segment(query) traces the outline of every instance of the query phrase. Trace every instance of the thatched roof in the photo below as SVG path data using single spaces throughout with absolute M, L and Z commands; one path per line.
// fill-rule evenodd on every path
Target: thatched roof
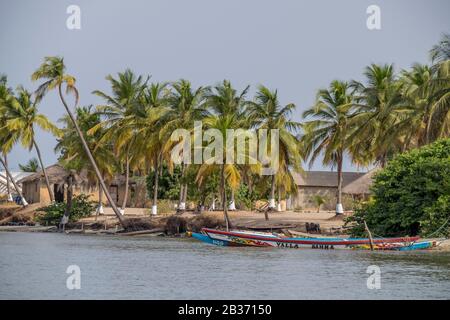
M 49 178 L 50 183 L 53 184 L 59 184 L 64 183 L 64 182 L 67 177 L 69 173 L 69 172 L 60 165 L 59 164 L 55 164 L 46 168 L 46 171 Z M 39 171 L 21 179 L 18 182 L 23 184 L 24 183 L 32 182 L 38 180 L 45 181 L 45 178 L 42 170 Z
M 66 169 L 59 164 L 55 164 L 46 168 L 47 174 L 48 175 L 50 184 L 58 184 L 58 185 L 66 183 L 67 179 L 69 175 L 70 171 Z M 79 173 L 72 172 L 75 179 L 74 184 L 87 187 L 93 187 L 90 183 L 88 179 L 86 170 L 83 170 Z M 35 181 L 40 179 L 41 183 L 45 183 L 45 178 L 42 170 L 32 174 L 18 181 L 20 183 L 27 183 Z M 125 184 L 125 175 L 116 175 L 108 184 L 115 185 L 121 185 Z M 133 182 L 133 180 L 130 176 L 129 184 Z
M 373 181 L 372 179 L 374 175 L 379 169 L 380 168 L 374 168 L 365 174 L 344 187 L 343 189 L 343 193 L 350 194 L 369 194 L 370 192 L 370 185 L 371 187 Z
M 329 171 L 306 171 L 302 174 L 292 173 L 297 186 L 320 187 L 337 187 L 337 172 Z M 343 172 L 343 187 L 351 183 L 361 177 L 367 173 L 351 172 Z

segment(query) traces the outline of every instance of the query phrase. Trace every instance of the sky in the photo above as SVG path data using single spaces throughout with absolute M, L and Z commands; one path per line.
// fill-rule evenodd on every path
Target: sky
M 10 86 L 15 87 L 20 84 L 32 91 L 39 85 L 30 81 L 30 75 L 42 62 L 45 56 L 63 56 L 68 73 L 76 77 L 82 105 L 95 105 L 103 102 L 91 93 L 94 89 L 109 92 L 106 76 L 131 68 L 136 74 L 151 75 L 152 81 L 172 81 L 182 78 L 189 79 L 194 86 L 213 85 L 227 78 L 239 90 L 251 84 L 250 98 L 259 84 L 278 89 L 281 104 L 294 103 L 298 106 L 292 117 L 300 122 L 302 112 L 314 104 L 317 89 L 326 88 L 332 80 L 363 80 L 364 67 L 372 63 L 393 63 L 397 71 L 409 67 L 415 62 L 428 63 L 428 50 L 438 42 L 443 32 L 450 32 L 450 1 L 446 0 L 313 0 L 129 0 L 125 1 L 109 0 L 0 0 L 0 72 L 8 76 Z M 37 129 L 37 138 L 46 166 L 55 163 L 57 159 L 54 149 L 57 140 L 49 134 Z M 65 112 L 56 92 L 52 92 L 40 103 L 40 111 L 56 122 Z M 26 162 L 36 154 L 17 145 L 10 154 L 8 159 L 12 170 L 18 170 L 18 164 Z M 365 12 L 370 5 L 377 5 L 380 9 L 381 30 L 369 30 L 366 24 L 369 14 Z M 81 11 L 81 29 L 69 29 L 65 24 L 70 15 L 66 11 L 69 5 L 78 5 Z M 348 157 L 344 163 L 344 171 L 366 170 L 352 165 Z M 312 170 L 330 170 L 319 160 L 312 165 Z

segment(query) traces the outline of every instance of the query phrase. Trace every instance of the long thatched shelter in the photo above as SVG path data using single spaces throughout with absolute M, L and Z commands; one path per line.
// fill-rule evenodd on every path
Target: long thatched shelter
M 362 199 L 367 197 L 371 193 L 370 188 L 373 182 L 373 178 L 376 173 L 381 169 L 379 168 L 374 168 L 363 175 L 357 179 L 346 185 L 343 189 L 343 193 L 351 195 L 355 198 L 359 198 Z
M 92 200 L 97 200 L 98 196 L 98 185 L 96 180 L 89 179 L 87 171 L 83 169 L 79 174 L 72 170 L 68 170 L 59 164 L 55 164 L 46 168 L 50 184 L 55 196 L 55 201 L 62 202 L 67 198 L 67 181 L 70 174 L 73 178 L 74 194 L 84 193 L 90 195 Z M 23 195 L 29 203 L 37 203 L 46 204 L 50 202 L 43 172 L 39 171 L 18 181 L 22 184 Z M 121 204 L 124 198 L 125 182 L 125 177 L 118 175 L 108 182 L 109 191 L 117 204 Z M 127 202 L 128 207 L 131 203 L 131 199 L 136 184 L 134 180 L 130 178 L 129 185 L 129 190 Z M 105 196 L 103 201 L 106 201 Z

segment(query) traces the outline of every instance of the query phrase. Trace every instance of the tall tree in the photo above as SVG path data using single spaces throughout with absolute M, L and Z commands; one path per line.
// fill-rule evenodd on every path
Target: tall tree
M 152 215 L 157 215 L 158 187 L 158 181 L 163 160 L 168 157 L 164 149 L 164 142 L 161 133 L 161 129 L 163 125 L 162 119 L 168 110 L 168 104 L 167 99 L 170 92 L 167 87 L 167 83 L 151 83 L 145 90 L 136 107 L 134 114 L 126 125 L 134 128 L 139 136 L 136 142 L 134 149 L 137 164 L 147 172 L 152 168 L 154 172 L 154 189 L 152 209 Z
M 268 88 L 264 86 L 260 86 L 256 94 L 255 101 L 250 104 L 250 116 L 253 127 L 260 129 L 264 129 L 268 130 L 268 139 L 271 139 L 272 130 L 277 130 L 279 135 L 278 146 L 278 155 L 279 161 L 277 171 L 271 176 L 271 187 L 269 203 L 269 210 L 275 210 L 275 196 L 277 181 L 277 176 L 287 178 L 292 181 L 290 168 L 298 173 L 301 171 L 301 155 L 299 142 L 296 135 L 301 126 L 299 122 L 292 121 L 290 117 L 296 106 L 292 103 L 282 106 L 279 101 L 277 90 L 272 91 Z M 268 215 L 266 210 L 265 215 L 266 220 L 268 220 Z M 279 185 L 284 183 L 279 179 Z
M 248 120 L 245 116 L 246 95 L 249 89 L 248 85 L 240 94 L 234 89 L 229 81 L 225 80 L 220 84 L 216 85 L 211 91 L 206 94 L 206 105 L 211 113 L 203 121 L 205 128 L 215 130 L 222 141 L 221 145 L 216 148 L 214 157 L 210 159 L 203 159 L 203 163 L 198 172 L 198 179 L 208 174 L 218 166 L 220 167 L 221 188 L 220 192 L 222 199 L 222 204 L 227 230 L 232 227 L 228 214 L 228 209 L 227 186 L 235 190 L 238 188 L 241 178 L 237 164 L 231 163 L 227 163 L 226 156 L 228 152 L 235 152 L 235 150 L 227 150 L 227 144 L 225 143 L 227 138 L 227 130 L 234 129 L 243 129 L 248 128 L 249 124 Z M 249 160 L 249 154 L 246 153 L 242 155 Z
M 142 76 L 136 76 L 131 70 L 127 69 L 122 73 L 118 73 L 117 79 L 110 75 L 105 78 L 111 83 L 112 96 L 98 90 L 92 92 L 104 99 L 106 104 L 97 106 L 97 111 L 106 119 L 89 130 L 89 134 L 95 134 L 99 128 L 103 128 L 104 134 L 100 141 L 105 142 L 112 141 L 114 146 L 115 153 L 124 167 L 125 179 L 125 188 L 124 197 L 121 208 L 121 213 L 124 214 L 128 197 L 129 183 L 130 164 L 133 160 L 133 154 L 132 150 L 139 136 L 137 134 L 136 128 L 127 125 L 131 116 L 133 118 L 133 110 L 139 102 L 147 83 L 148 77 L 146 81 Z
M 7 186 L 9 190 L 9 181 L 11 181 L 17 194 L 20 196 L 21 202 L 25 208 L 28 204 L 10 171 L 7 162 L 7 155 L 11 150 L 14 145 L 19 141 L 20 137 L 18 130 L 9 130 L 6 125 L 7 123 L 7 111 L 11 106 L 14 102 L 15 98 L 13 94 L 13 90 L 9 87 L 7 83 L 7 79 L 6 75 L 0 75 L 0 152 L 3 156 L 2 158 L 0 155 L 0 161 L 6 172 L 6 176 Z M 11 196 L 8 189 L 8 197 L 10 200 Z
M 203 87 L 193 89 L 191 83 L 186 80 L 182 79 L 173 83 L 172 86 L 173 90 L 168 97 L 168 111 L 162 120 L 163 124 L 161 131 L 161 135 L 165 143 L 165 150 L 171 150 L 175 144 L 169 138 L 173 131 L 177 129 L 181 129 L 192 130 L 194 126 L 194 121 L 202 119 L 206 113 L 203 102 L 208 89 Z M 186 200 L 188 184 L 186 180 L 186 172 L 188 164 L 182 162 L 181 166 L 180 191 L 178 207 L 178 211 L 181 212 L 186 209 Z M 173 169 L 170 160 L 169 162 L 171 171 Z
M 450 34 L 448 33 L 444 33 L 441 38 L 441 39 L 438 44 L 434 45 L 430 51 L 430 57 L 433 63 L 438 63 L 436 64 L 450 60 Z
M 38 159 L 34 158 L 31 158 L 27 163 L 23 164 L 19 164 L 19 167 L 22 171 L 27 172 L 37 172 L 39 169 L 39 163 Z
M 94 169 L 90 163 L 79 137 L 76 133 L 76 130 L 69 116 L 67 115 L 58 120 L 63 124 L 61 139 L 60 137 L 54 150 L 61 153 L 59 160 L 66 170 L 70 172 L 74 171 L 80 174 L 84 171 L 86 175 L 88 186 L 92 186 L 97 185 L 99 188 L 97 214 L 103 214 L 103 192 Z M 101 123 L 100 115 L 94 112 L 92 106 L 86 106 L 75 108 L 75 115 L 78 126 L 86 138 L 86 141 L 89 147 L 101 173 L 102 178 L 106 181 L 110 181 L 113 177 L 117 164 L 112 148 L 112 143 L 109 141 L 101 141 L 104 134 L 102 130 L 98 130 L 93 134 L 86 134 L 87 131 Z M 71 173 L 71 178 L 67 180 L 67 184 L 73 184 L 75 179 L 75 175 Z
M 71 111 L 63 95 L 63 86 L 66 85 L 66 93 L 74 93 L 75 97 L 75 107 L 78 103 L 78 91 L 75 86 L 75 78 L 72 76 L 65 73 L 65 65 L 62 57 L 46 57 L 43 64 L 32 74 L 32 81 L 44 80 L 44 84 L 43 82 L 36 91 L 37 97 L 41 98 L 50 90 L 57 88 L 61 100 L 67 113 L 69 116 L 82 143 L 83 147 L 96 174 L 102 188 L 113 210 L 121 225 L 125 228 L 124 220 L 117 206 L 112 198 L 89 148 L 79 127 L 74 116 Z
M 394 154 L 404 149 L 405 141 L 405 132 L 410 126 L 408 121 L 409 107 L 403 96 L 402 91 L 403 84 L 395 77 L 393 65 L 377 65 L 373 64 L 365 69 L 366 84 L 359 82 L 353 81 L 352 86 L 357 92 L 355 99 L 355 112 L 351 122 L 358 128 L 353 133 L 351 137 L 353 143 L 351 148 L 353 157 L 363 164 L 370 164 L 374 161 L 382 167 L 386 166 L 388 160 L 392 158 Z
M 323 165 L 329 165 L 336 166 L 338 179 L 337 184 L 337 194 L 336 215 L 343 214 L 342 197 L 342 185 L 343 181 L 342 170 L 345 152 L 348 151 L 352 143 L 349 137 L 352 130 L 350 119 L 352 115 L 353 98 L 348 82 L 333 81 L 328 89 L 319 90 L 317 96 L 317 100 L 314 106 L 303 113 L 303 118 L 310 119 L 305 121 L 302 126 L 304 130 L 301 140 L 305 157 L 309 159 L 310 166 L 315 161 L 317 157 L 323 153 Z
M 6 128 L 9 130 L 18 132 L 22 145 L 30 150 L 34 148 L 36 151 L 42 171 L 44 175 L 49 197 L 51 202 L 54 202 L 54 195 L 51 187 L 46 169 L 42 159 L 40 149 L 36 141 L 35 132 L 35 126 L 37 126 L 43 130 L 51 133 L 56 136 L 60 134 L 59 130 L 44 114 L 38 113 L 38 99 L 33 101 L 30 93 L 22 87 L 18 87 L 16 97 L 9 106 L 5 111 L 6 115 Z

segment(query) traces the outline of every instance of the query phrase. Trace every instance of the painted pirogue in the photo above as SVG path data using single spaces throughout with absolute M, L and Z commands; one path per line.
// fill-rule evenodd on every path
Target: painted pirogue
M 367 238 L 308 238 L 286 237 L 276 234 L 236 230 L 232 231 L 225 231 L 207 228 L 203 228 L 201 233 L 192 233 L 192 237 L 207 243 L 223 246 L 244 246 L 267 247 L 296 248 L 330 249 L 341 248 L 347 248 L 366 249 L 370 248 L 370 240 Z M 417 242 L 420 237 L 398 237 L 394 238 L 376 238 L 372 239 L 375 250 L 409 250 L 426 249 L 438 245 L 437 241 L 427 241 Z

